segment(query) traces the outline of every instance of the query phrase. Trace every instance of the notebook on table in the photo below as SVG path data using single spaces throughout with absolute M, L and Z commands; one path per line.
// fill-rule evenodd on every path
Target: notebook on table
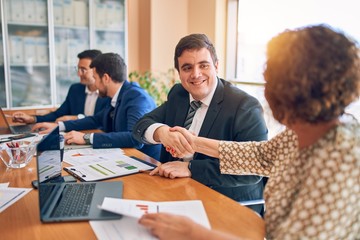
M 6 116 L 3 111 L 1 107 L 0 108 L 0 128 L 2 133 L 5 134 L 10 134 L 8 133 L 17 134 L 30 133 L 32 128 L 34 125 L 35 124 L 19 125 L 10 125 L 8 121 L 7 120 Z
M 42 222 L 82 221 L 87 220 L 119 219 L 121 216 L 101 210 L 97 206 L 102 204 L 104 197 L 122 198 L 123 187 L 123 183 L 119 181 L 115 182 L 94 182 L 80 183 L 60 182 L 54 183 L 50 180 L 61 175 L 61 171 L 62 167 L 61 162 L 60 139 L 59 128 L 56 127 L 37 144 L 37 163 L 38 185 L 39 200 L 40 218 Z

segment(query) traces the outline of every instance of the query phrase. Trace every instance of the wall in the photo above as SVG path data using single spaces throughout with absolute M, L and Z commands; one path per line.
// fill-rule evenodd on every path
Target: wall
M 130 67 L 133 69 L 140 69 L 139 56 L 140 51 L 138 46 L 140 46 L 140 32 L 138 28 L 139 28 L 140 21 L 139 0 L 132 0 L 130 1 L 128 0 L 127 5 L 127 14 L 128 22 L 127 20 L 128 26 L 127 25 L 128 33 L 128 66 L 130 71 Z
M 151 42 L 150 35 L 151 37 L 150 14 L 150 6 L 151 0 L 127 0 L 128 14 L 128 68 L 129 72 L 136 70 L 144 71 L 150 69 L 150 58 Z
M 180 0 L 152 0 L 151 13 L 151 61 L 150 68 L 155 71 L 166 71 L 174 66 L 174 49 L 180 38 L 188 34 L 188 7 L 188 1 Z
M 219 77 L 225 76 L 224 72 L 225 66 L 226 21 L 226 4 L 227 0 L 128 0 L 128 59 L 129 71 L 137 70 L 142 71 L 151 70 L 164 72 L 173 67 L 173 56 L 175 47 L 180 38 L 191 33 L 197 33 L 201 32 L 207 34 L 216 47 L 219 60 Z

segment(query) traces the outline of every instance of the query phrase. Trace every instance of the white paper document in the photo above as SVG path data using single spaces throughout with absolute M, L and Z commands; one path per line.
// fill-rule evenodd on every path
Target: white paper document
M 33 189 L 29 188 L 16 188 L 0 187 L 0 213 L 13 204 L 24 196 Z
M 84 163 L 78 164 L 80 165 L 75 164 L 69 167 L 65 167 L 64 170 L 82 181 L 98 181 L 116 177 L 124 176 L 140 172 L 140 171 L 153 170 L 156 166 L 136 158 L 129 157 L 124 155 L 117 155 L 113 154 L 107 155 L 104 154 L 100 156 L 94 156 L 88 155 L 86 159 L 83 160 Z M 77 156 L 80 158 L 85 156 Z M 69 160 L 64 160 L 67 162 Z
M 158 202 L 125 199 L 111 198 L 106 197 L 100 207 L 101 209 L 119 214 L 136 218 L 140 218 L 143 214 L 148 213 L 152 213 L 163 212 L 181 215 L 186 216 L 190 218 L 194 221 L 207 227 L 210 228 L 210 227 L 205 210 L 201 201 L 199 200 L 176 201 Z
M 113 159 L 122 157 L 124 155 L 123 151 L 119 148 L 102 149 L 84 148 L 78 149 L 66 150 L 64 153 L 64 162 L 65 162 L 72 165 L 77 165 L 88 164 L 106 161 L 107 160 L 113 160 Z
M 138 219 L 131 217 L 124 216 L 118 220 L 96 221 L 91 221 L 89 222 L 98 240 L 118 240 L 120 239 L 125 240 L 154 240 L 158 238 L 152 236 L 150 232 L 143 226 L 138 223 Z
M 146 228 L 139 224 L 138 220 L 143 214 L 148 213 L 165 212 L 185 216 L 202 225 L 210 229 L 210 225 L 205 210 L 201 201 L 199 200 L 177 201 L 161 202 L 157 202 L 134 200 L 111 198 L 105 198 L 102 205 L 98 207 L 104 210 L 122 214 L 122 218 L 118 220 L 104 221 L 90 221 L 90 224 L 98 239 L 106 240 L 119 239 L 155 239 Z

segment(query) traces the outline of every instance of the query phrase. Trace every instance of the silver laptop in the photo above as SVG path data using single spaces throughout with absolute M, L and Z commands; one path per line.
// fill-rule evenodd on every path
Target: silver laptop
M 7 120 L 6 116 L 3 111 L 1 107 L 0 108 L 0 124 L 1 132 L 4 134 L 10 134 L 8 133 L 17 134 L 30 133 L 32 128 L 34 124 L 20 125 L 10 125 L 8 121 Z
M 58 177 L 61 173 L 62 168 L 61 161 L 60 141 L 59 128 L 56 127 L 37 144 L 37 162 L 38 184 L 39 199 L 40 217 L 42 222 L 51 222 L 74 221 L 93 220 L 118 219 L 122 216 L 98 209 L 98 205 L 102 204 L 104 197 L 122 198 L 123 184 L 121 181 L 113 182 L 83 182 L 79 183 L 61 182 L 52 183 L 51 179 Z

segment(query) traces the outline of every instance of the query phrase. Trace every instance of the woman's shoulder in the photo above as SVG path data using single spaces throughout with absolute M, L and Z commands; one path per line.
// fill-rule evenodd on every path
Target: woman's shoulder
M 342 120 L 336 130 L 336 140 L 335 145 L 338 152 L 346 155 L 341 157 L 345 161 L 352 164 L 355 163 L 359 168 L 360 164 L 360 125 L 358 120 L 354 118 L 344 121 Z

